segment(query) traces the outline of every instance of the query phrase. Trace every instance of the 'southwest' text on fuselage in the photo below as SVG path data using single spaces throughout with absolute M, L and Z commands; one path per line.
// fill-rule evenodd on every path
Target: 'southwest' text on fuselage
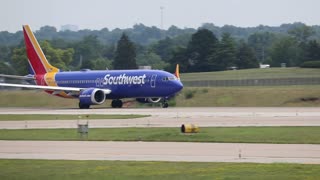
M 104 77 L 104 81 L 103 84 L 106 85 L 122 85 L 139 84 L 145 84 L 145 80 L 146 76 L 145 74 L 140 76 L 126 76 L 126 74 L 122 74 L 117 76 L 112 76 L 109 74 L 108 74 Z

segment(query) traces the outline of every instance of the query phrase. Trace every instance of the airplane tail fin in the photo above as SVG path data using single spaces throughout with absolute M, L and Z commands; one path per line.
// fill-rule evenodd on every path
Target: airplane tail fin
M 35 75 L 35 73 L 29 61 L 28 64 L 28 73 L 31 75 Z
M 179 64 L 176 65 L 175 75 L 180 81 L 180 75 L 179 68 Z
M 57 72 L 60 70 L 59 69 L 51 65 L 46 58 L 38 42 L 30 28 L 29 25 L 24 25 L 23 28 L 24 38 L 25 42 L 26 50 L 27 55 L 30 66 L 30 68 L 29 72 L 34 72 L 34 74 L 44 74 L 50 72 Z

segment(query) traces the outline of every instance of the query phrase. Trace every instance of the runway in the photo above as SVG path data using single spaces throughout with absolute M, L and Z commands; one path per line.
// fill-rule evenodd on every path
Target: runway
M 196 124 L 201 127 L 227 127 L 250 126 L 320 126 L 320 108 L 277 108 L 271 107 L 269 108 L 170 108 L 166 109 L 158 108 L 146 108 L 136 109 L 132 108 L 124 109 L 113 109 L 109 108 L 105 109 L 91 109 L 85 110 L 81 109 L 58 109 L 24 108 L 0 108 L 0 114 L 75 114 L 79 115 L 84 114 L 138 114 L 151 115 L 151 117 L 135 119 L 118 119 L 96 120 L 89 120 L 89 127 L 92 128 L 137 127 L 179 127 L 183 124 L 188 123 Z M 0 129 L 30 129 L 53 128 L 76 128 L 78 123 L 86 123 L 87 119 L 75 119 L 73 120 L 59 120 L 15 121 L 0 121 Z
M 320 145 L 302 144 L 257 144 L 235 143 L 192 143 L 170 142 L 105 142 L 83 141 L 0 141 L 0 159 L 46 159 L 87 160 L 112 160 L 147 161 L 175 161 L 198 162 L 240 162 L 273 163 L 277 162 L 288 163 L 320 164 Z M 163 109 L 159 108 L 133 109 L 90 109 L 86 110 L 72 109 L 12 108 L 0 108 L 0 114 L 76 114 L 80 115 L 85 114 L 140 114 L 151 115 L 151 117 L 135 119 L 89 120 L 89 128 L 96 128 L 129 127 L 179 127 L 185 123 L 191 123 L 196 124 L 201 127 L 210 127 L 261 126 L 320 126 L 320 108 L 175 108 Z M 61 120 L 13 121 L 0 121 L 0 129 L 6 129 L 76 128 L 78 123 L 86 123 L 85 119 L 79 120 Z
M 0 141 L 0 158 L 5 159 L 39 159 L 72 160 L 108 160 L 143 161 L 170 161 L 193 162 L 244 162 L 267 163 L 292 163 L 315 164 L 320 164 L 320 145 L 284 144 L 256 144 L 234 143 L 192 143 L 170 142 L 105 142 L 83 141 Z

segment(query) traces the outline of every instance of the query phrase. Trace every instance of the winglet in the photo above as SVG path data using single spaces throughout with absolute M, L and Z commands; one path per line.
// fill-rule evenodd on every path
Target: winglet
M 180 80 L 179 66 L 179 64 L 177 64 L 176 67 L 175 76 Z

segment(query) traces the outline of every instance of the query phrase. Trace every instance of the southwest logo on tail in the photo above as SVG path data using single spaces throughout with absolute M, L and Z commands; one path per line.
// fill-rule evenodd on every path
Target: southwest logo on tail
M 75 98 L 79 99 L 79 108 L 86 109 L 93 105 L 103 104 L 107 99 L 111 99 L 111 106 L 114 108 L 122 108 L 122 99 L 127 98 L 134 98 L 138 101 L 144 103 L 156 103 L 161 101 L 164 108 L 168 107 L 167 100 L 178 92 L 183 88 L 179 75 L 179 65 L 177 65 L 175 74 L 159 70 L 105 70 L 101 71 L 93 70 L 87 70 L 63 72 L 49 63 L 44 54 L 30 27 L 27 25 L 23 25 L 23 30 L 27 56 L 29 63 L 29 75 L 25 76 L 6 75 L 2 74 L 1 77 L 5 77 L 30 80 L 34 80 L 36 85 L 11 84 L 5 83 L 0 83 L 0 86 L 15 87 L 20 87 L 38 89 L 42 89 L 50 94 L 66 98 Z

